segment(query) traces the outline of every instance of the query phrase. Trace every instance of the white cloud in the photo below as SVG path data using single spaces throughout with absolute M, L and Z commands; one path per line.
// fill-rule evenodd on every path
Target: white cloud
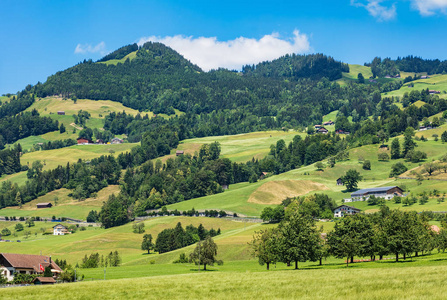
M 103 55 L 107 54 L 106 45 L 103 41 L 97 44 L 98 45 L 93 46 L 89 44 L 78 44 L 75 49 L 74 53 L 77 54 L 96 53 Z
M 252 38 L 240 37 L 233 40 L 225 41 L 218 41 L 216 37 L 199 37 L 195 38 L 191 36 L 188 37 L 179 35 L 174 36 L 158 37 L 156 36 L 142 37 L 137 44 L 141 45 L 149 41 L 156 42 L 160 42 L 172 48 L 178 52 L 193 63 L 196 64 L 204 70 L 216 69 L 220 67 L 231 69 L 239 69 L 246 64 L 255 64 L 263 61 L 275 59 L 285 54 L 309 52 L 311 48 L 307 35 L 295 30 L 291 39 L 283 39 L 276 33 L 264 36 L 258 40 Z
M 411 2 L 411 7 L 419 11 L 422 16 L 428 16 L 436 14 L 438 12 L 445 14 L 447 14 L 447 0 L 394 0 L 392 4 L 388 4 L 392 1 L 386 0 L 351 0 L 351 5 L 358 7 L 364 7 L 372 16 L 376 18 L 380 21 L 385 21 L 393 19 L 396 17 L 396 2 Z
M 372 16 L 376 18 L 380 21 L 387 21 L 395 18 L 396 16 L 396 7 L 394 3 L 390 6 L 386 6 L 382 4 L 385 1 L 381 0 L 367 0 L 366 3 L 362 2 L 358 2 L 355 0 L 351 0 L 351 5 L 353 5 L 357 7 L 364 7 L 370 14 Z
M 411 0 L 412 2 L 412 6 L 418 10 L 419 11 L 421 15 L 426 16 L 433 15 L 437 11 L 439 11 L 445 14 L 447 13 L 447 0 Z

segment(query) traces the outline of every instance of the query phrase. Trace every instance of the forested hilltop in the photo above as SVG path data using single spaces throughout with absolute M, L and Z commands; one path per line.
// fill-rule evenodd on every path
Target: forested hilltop
M 439 74 L 447 72 L 447 60 L 442 61 L 438 59 L 424 59 L 420 57 L 410 55 L 402 58 L 400 57 L 394 60 L 390 58 L 381 59 L 380 57 L 375 57 L 371 63 L 366 63 L 365 66 L 370 66 L 374 77 L 383 77 L 388 75 L 393 76 L 399 74 L 400 71 L 407 72 L 423 73 L 432 74 Z
M 297 55 L 288 55 L 271 62 L 267 62 L 251 67 L 246 66 L 242 74 L 222 69 L 205 72 L 185 59 L 175 51 L 159 43 L 148 42 L 141 47 L 130 45 L 119 49 L 96 62 L 85 61 L 73 67 L 49 77 L 46 82 L 35 86 L 36 96 L 43 97 L 53 95 L 92 99 L 105 99 L 122 102 L 126 106 L 140 110 L 150 110 L 156 113 L 174 114 L 174 108 L 186 113 L 200 114 L 223 110 L 242 110 L 259 118 L 266 116 L 279 117 L 281 121 L 291 122 L 295 125 L 306 125 L 320 120 L 322 116 L 339 107 L 344 103 L 340 100 L 354 98 L 345 90 L 329 81 L 341 78 L 342 73 L 349 70 L 348 66 L 322 54 L 301 56 Z M 109 59 L 118 60 L 117 64 L 105 64 Z

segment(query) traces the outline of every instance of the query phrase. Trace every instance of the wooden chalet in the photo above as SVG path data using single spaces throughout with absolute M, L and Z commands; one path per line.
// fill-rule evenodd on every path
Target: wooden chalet
M 328 132 L 329 132 L 326 128 L 323 127 L 319 128 L 317 131 L 316 129 L 316 133 L 328 134 Z
M 328 122 L 324 122 L 323 125 L 324 126 L 334 125 L 335 123 L 333 121 L 329 120 Z
M 339 177 L 336 181 L 336 185 L 339 186 L 340 186 L 344 185 L 342 179 L 340 178 Z
M 176 156 L 184 155 L 184 150 L 177 150 L 176 152 Z
M 111 144 L 122 144 L 124 141 L 121 139 L 115 137 L 115 139 L 114 137 L 111 141 Z
M 57 114 L 60 115 L 65 115 L 65 111 L 58 111 Z
M 268 172 L 262 172 L 260 176 L 260 179 L 264 179 L 268 174 Z
M 52 204 L 50 203 L 37 203 L 37 208 L 51 208 L 52 206 Z
M 90 144 L 94 144 L 94 142 L 92 140 L 84 138 L 78 138 L 77 140 L 77 144 L 79 145 Z

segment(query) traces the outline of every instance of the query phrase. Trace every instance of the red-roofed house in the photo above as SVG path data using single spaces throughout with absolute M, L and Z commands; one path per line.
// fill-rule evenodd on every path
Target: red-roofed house
M 0 273 L 9 281 L 13 281 L 15 274 L 42 274 L 46 267 L 50 266 L 54 277 L 57 277 L 62 271 L 60 267 L 53 261 L 52 262 L 51 257 L 39 255 L 18 254 L 8 253 L 0 253 Z

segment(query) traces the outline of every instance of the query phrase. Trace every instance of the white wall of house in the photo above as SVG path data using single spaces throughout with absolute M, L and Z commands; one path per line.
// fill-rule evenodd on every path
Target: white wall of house
M 65 234 L 64 230 L 65 232 L 65 228 L 62 226 L 57 226 L 53 228 L 53 235 L 63 235 Z
M 339 218 L 347 215 L 351 215 L 356 213 L 359 212 L 355 210 L 348 207 L 341 207 L 334 210 L 334 218 Z
M 8 281 L 12 281 L 14 277 L 14 268 L 10 267 L 1 266 L 0 268 L 0 272 Z

